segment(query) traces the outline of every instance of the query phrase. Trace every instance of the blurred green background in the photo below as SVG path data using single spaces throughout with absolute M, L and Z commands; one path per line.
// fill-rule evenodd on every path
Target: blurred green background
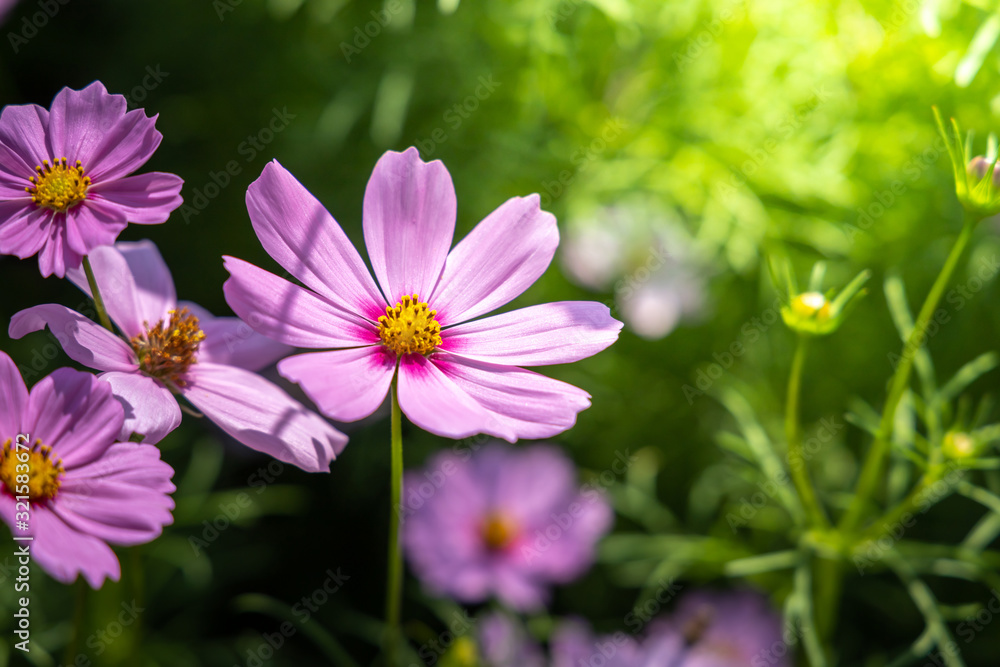
M 590 391 L 594 405 L 558 441 L 581 466 L 581 480 L 610 466 L 618 450 L 643 451 L 637 483 L 651 485 L 674 519 L 662 519 L 672 533 L 734 537 L 724 516 L 756 487 L 715 443 L 733 420 L 712 396 L 684 394 L 737 341 L 746 346 L 712 387 L 737 386 L 761 414 L 764 426 L 778 434 L 793 337 L 780 325 L 754 325 L 777 296 L 764 261 L 769 253 L 789 255 L 803 280 L 814 260 L 828 260 L 828 285 L 841 285 L 863 268 L 872 269 L 871 292 L 839 332 L 815 345 L 808 362 L 802 408 L 806 434 L 824 418 L 840 419 L 854 396 L 880 407 L 899 345 L 880 286 L 888 270 L 901 274 L 917 304 L 936 275 L 961 222 L 948 164 L 933 123 L 931 104 L 976 130 L 980 147 L 1000 116 L 999 6 L 986 1 L 812 2 L 804 0 L 525 0 L 349 2 L 345 0 L 178 0 L 159 2 L 24 0 L 6 17 L 0 48 L 0 102 L 48 104 L 61 86 L 82 87 L 96 78 L 158 118 L 163 144 L 145 168 L 180 174 L 187 206 L 161 226 L 129 226 L 122 240 L 153 239 L 171 266 L 179 295 L 225 315 L 223 253 L 275 269 L 254 235 L 244 205 L 245 190 L 271 158 L 279 160 L 323 202 L 361 249 L 361 203 L 366 181 L 381 152 L 417 145 L 425 159 L 442 159 L 453 176 L 458 196 L 458 238 L 508 197 L 539 191 L 566 239 L 592 224 L 614 232 L 623 218 L 639 233 L 625 265 L 626 278 L 648 259 L 642 231 L 666 221 L 682 236 L 706 288 L 700 314 L 657 341 L 625 331 L 617 345 L 590 360 L 544 371 Z M 339 569 L 350 577 L 267 664 L 326 664 L 329 633 L 362 664 L 371 663 L 382 605 L 389 474 L 388 423 L 385 410 L 365 422 L 344 426 L 352 441 L 329 475 L 310 475 L 286 466 L 267 487 L 251 486 L 268 462 L 191 417 L 161 445 L 178 483 L 176 521 L 155 543 L 120 552 L 125 578 L 88 597 L 80 652 L 96 665 L 239 665 L 279 626 L 278 601 L 292 606 Z M 920 615 L 891 575 L 874 573 L 847 585 L 837 648 L 846 664 L 880 665 L 905 648 L 922 630 Z M 583 614 L 604 631 L 619 630 L 649 572 L 642 564 L 600 563 L 581 581 L 555 591 L 553 614 Z M 988 280 L 969 297 L 928 344 L 943 377 L 997 344 L 1000 321 L 996 281 Z M 77 593 L 37 574 L 33 581 L 34 665 L 61 665 Z M 35 303 L 80 304 L 83 296 L 66 281 L 39 278 L 36 260 L 0 259 L 0 321 Z M 558 257 L 544 277 L 510 307 L 560 299 L 598 299 L 621 307 L 621 284 L 594 291 L 568 278 Z M 843 488 L 869 438 L 848 426 L 813 468 L 821 488 Z M 979 506 L 954 498 L 927 515 L 913 531 L 918 539 L 954 542 L 983 514 Z M 22 366 L 41 371 L 28 384 L 69 361 L 44 333 L 13 342 L 2 329 L 0 346 Z M 441 629 L 416 581 L 408 579 L 404 615 L 417 642 Z M 1000 249 L 994 221 L 984 222 L 956 276 L 962 286 Z M 963 648 L 969 665 L 995 665 L 1000 651 L 1000 624 L 987 625 Z M 942 602 L 956 605 L 989 599 L 989 589 L 949 579 L 929 580 Z M 252 499 L 230 526 L 198 554 L 191 544 L 243 491 Z M 454 443 L 405 426 L 407 467 Z M 134 599 L 145 609 L 114 641 L 88 640 L 109 629 Z M 687 583 L 717 580 L 721 572 L 703 564 L 678 573 Z M 759 530 L 746 538 L 751 551 L 768 551 L 782 538 Z M 640 516 L 619 516 L 617 532 L 648 530 Z M 0 602 L 13 604 L 9 571 L 0 568 Z M 971 387 L 976 398 L 997 388 L 995 372 Z M 223 188 L 218 176 L 232 160 L 240 169 Z

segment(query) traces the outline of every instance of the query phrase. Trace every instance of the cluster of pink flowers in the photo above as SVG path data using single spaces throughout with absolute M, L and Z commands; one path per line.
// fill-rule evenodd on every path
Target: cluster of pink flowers
M 596 354 L 615 341 L 622 326 L 604 305 L 588 302 L 550 303 L 483 317 L 519 296 L 548 269 L 560 240 L 554 216 L 541 210 L 538 195 L 508 199 L 452 248 L 457 204 L 450 175 L 441 162 L 423 163 L 415 149 L 387 153 L 377 162 L 364 196 L 363 231 L 374 278 L 338 223 L 286 169 L 272 161 L 247 191 L 247 206 L 252 225 L 265 250 L 304 287 L 240 260 L 226 256 L 225 298 L 239 317 L 215 317 L 193 302 L 178 300 L 167 264 L 151 241 L 115 242 L 128 223 L 161 224 L 182 204 L 180 177 L 158 172 L 131 175 L 151 158 L 162 138 L 151 118 L 96 82 L 81 90 L 62 89 L 48 110 L 36 105 L 6 106 L 0 114 L 0 253 L 37 259 L 42 276 L 66 277 L 94 300 L 103 324 L 59 304 L 36 305 L 13 315 L 8 326 L 13 339 L 48 328 L 71 359 L 99 372 L 94 375 L 62 368 L 37 384 L 29 396 L 13 362 L 4 355 L 0 380 L 0 473 L 2 518 L 15 530 L 17 505 L 27 494 L 39 562 L 56 578 L 70 582 L 81 571 L 93 587 L 120 574 L 109 544 L 134 544 L 152 539 L 171 521 L 171 471 L 153 446 L 179 425 L 186 402 L 240 443 L 308 471 L 327 471 L 348 440 L 323 417 L 352 422 L 374 413 L 393 386 L 403 413 L 417 426 L 444 437 L 489 434 L 509 441 L 554 436 L 572 426 L 591 398 L 583 390 L 523 368 L 571 362 Z M 605 501 L 591 503 L 566 540 L 531 564 L 500 556 L 572 496 L 572 466 L 551 449 L 516 454 L 491 448 L 498 466 L 489 536 L 492 552 L 451 586 L 438 575 L 439 588 L 473 598 L 494 590 L 522 608 L 542 605 L 545 583 L 569 580 L 587 567 L 595 542 L 611 523 Z M 314 413 L 257 372 L 276 362 L 281 376 L 300 385 L 325 416 Z M 413 560 L 430 581 L 452 562 L 438 543 Z M 552 495 L 530 492 L 518 471 L 536 465 Z M 17 459 L 16 443 L 28 433 L 33 439 L 26 463 Z M 421 519 L 415 518 L 408 543 L 419 544 Z M 20 490 L 20 471 L 27 470 L 29 492 Z M 451 510 L 471 507 L 460 498 Z M 319 350 L 288 356 L 296 348 Z M 490 471 L 468 471 L 469 480 Z

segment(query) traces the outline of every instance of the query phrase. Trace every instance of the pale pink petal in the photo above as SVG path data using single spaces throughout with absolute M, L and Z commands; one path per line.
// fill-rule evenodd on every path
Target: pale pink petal
M 160 321 L 169 319 L 168 311 L 177 307 L 176 294 L 170 271 L 155 245 L 150 240 L 123 243 L 95 248 L 89 255 L 95 278 L 109 315 L 127 337 L 131 338 L 144 332 L 148 326 L 154 326 Z M 84 271 L 80 270 L 68 272 L 70 280 L 86 293 L 92 295 Z
M 28 392 L 19 370 L 11 358 L 4 352 L 0 351 L 0 447 L 9 438 L 14 439 L 21 431 L 21 421 L 27 405 L 28 397 Z
M 429 304 L 438 311 L 437 319 L 444 325 L 455 324 L 489 312 L 509 302 L 521 294 L 541 276 L 550 264 L 559 242 L 559 236 L 555 216 L 540 209 L 538 194 L 508 200 L 479 223 L 448 255 L 443 274 Z
M 390 305 L 397 303 L 404 294 L 418 294 L 425 302 L 431 294 L 441 274 L 453 237 L 456 218 L 456 198 L 450 175 L 441 161 L 423 163 L 416 148 L 411 147 L 402 153 L 388 151 L 378 160 L 366 189 L 363 208 L 363 227 L 365 241 L 374 272 Z
M 286 358 L 277 364 L 278 371 L 285 378 L 300 385 L 306 394 L 325 415 L 339 421 L 355 421 L 371 415 L 383 402 L 388 392 L 395 368 L 396 356 L 381 345 L 367 347 L 302 354 Z
M 32 545 L 32 558 L 53 578 L 65 584 L 73 583 L 81 573 L 91 587 L 98 590 L 107 578 L 117 582 L 120 577 L 120 565 L 112 549 L 99 538 L 76 531 L 46 507 L 33 509 L 31 518 L 35 535 Z
M 541 611 L 545 606 L 549 598 L 548 590 L 544 584 L 536 580 L 527 573 L 508 567 L 497 567 L 492 584 L 497 598 L 503 602 L 512 609 L 524 612 Z
M 84 204 L 73 207 L 67 214 L 65 218 L 67 229 L 67 239 L 71 247 L 80 254 L 88 254 L 100 246 L 112 245 L 127 225 L 127 219 L 124 214 L 105 205 L 89 200 Z M 82 274 L 81 268 L 67 270 L 68 275 L 78 270 Z M 74 237 L 79 240 L 74 241 Z
M 612 318 L 608 306 L 595 302 L 558 302 L 533 306 L 455 326 L 442 331 L 443 350 L 482 361 L 514 366 L 534 366 L 574 362 L 593 355 L 611 345 L 618 337 L 623 324 Z
M 116 122 L 114 126 L 106 132 L 102 142 L 93 153 L 84 167 L 93 179 L 95 184 L 110 181 L 128 175 L 146 163 L 161 143 L 162 135 L 154 128 L 158 116 L 146 117 L 145 112 L 139 108 L 127 113 Z
M 550 513 L 565 510 L 567 499 L 574 497 L 576 472 L 572 463 L 561 451 L 552 446 L 538 445 L 507 456 L 502 465 L 493 474 L 496 478 L 494 492 L 500 511 L 509 515 L 521 528 L 543 528 L 551 520 Z
M 276 160 L 266 165 L 260 177 L 250 185 L 246 197 L 247 208 L 255 231 L 265 250 L 284 268 L 308 287 L 348 311 L 375 321 L 384 313 L 386 304 L 359 254 L 340 226 L 317 199 Z
M 291 346 L 313 348 L 352 347 L 376 343 L 379 339 L 374 325 L 359 316 L 348 313 L 316 294 L 242 260 L 225 256 L 224 263 L 231 276 L 223 286 L 227 303 L 237 315 L 260 334 Z
M 101 82 L 97 81 L 78 91 L 67 87 L 59 91 L 53 100 L 49 116 L 49 136 L 54 158 L 66 157 L 71 164 L 80 159 L 87 175 L 94 171 L 95 163 L 94 158 L 98 153 L 98 149 L 104 144 L 109 132 L 117 126 L 126 113 L 126 99 L 120 95 L 110 95 Z
M 60 278 L 64 276 L 67 270 L 79 267 L 83 256 L 68 246 L 67 235 L 66 214 L 46 211 L 44 232 L 46 236 L 44 243 L 38 254 L 40 274 L 44 277 L 55 275 Z
M 38 253 L 49 238 L 49 229 L 53 216 L 52 211 L 36 207 L 31 201 L 15 200 L 16 201 L 0 202 L 0 253 L 14 255 L 22 259 L 30 257 Z
M 119 337 L 77 312 L 57 304 L 44 304 L 20 311 L 11 318 L 8 332 L 11 338 L 18 339 L 29 333 L 48 328 L 70 358 L 91 368 L 106 371 L 136 371 L 138 367 L 136 357 L 132 349 Z
M 507 424 L 481 405 L 438 368 L 437 364 L 420 355 L 411 354 L 401 357 L 399 365 L 398 383 L 399 403 L 402 411 L 413 423 L 427 431 L 444 437 L 461 438 L 481 433 L 512 439 L 516 437 Z
M 572 427 L 579 412 L 590 406 L 589 394 L 576 387 L 521 368 L 489 364 L 438 351 L 432 361 L 461 391 L 470 396 L 489 412 L 492 421 L 498 425 L 496 432 L 486 431 L 512 442 L 518 438 L 534 439 L 554 436 Z
M 314 413 L 295 400 L 277 386 L 255 373 L 228 366 L 198 363 L 188 371 L 182 393 L 191 403 L 232 437 L 246 446 L 311 472 L 328 471 L 330 463 L 346 444 L 347 438 Z
M 110 372 L 99 375 L 100 379 L 111 386 L 115 396 L 123 406 L 125 418 L 117 439 L 123 441 L 128 440 L 134 432 L 143 436 L 142 443 L 151 445 L 156 443 L 180 425 L 182 416 L 175 396 L 157 380 L 139 373 L 128 373 Z
M 31 390 L 22 423 L 32 442 L 40 440 L 43 445 L 51 446 L 67 468 L 85 464 L 100 457 L 120 433 L 123 417 L 123 408 L 113 396 L 111 387 L 91 374 L 67 368 L 60 368 L 38 382 Z
M 179 194 L 184 181 L 176 175 L 157 172 L 151 172 L 95 184 L 90 190 L 84 206 L 93 206 L 95 202 L 102 202 L 106 205 L 117 208 L 128 221 L 137 224 L 155 224 L 165 222 L 173 211 L 183 203 L 183 199 Z
M 259 371 L 291 353 L 294 348 L 256 333 L 248 324 L 236 317 L 215 317 L 200 305 L 186 301 L 180 301 L 177 306 L 185 307 L 199 319 L 198 323 L 205 336 L 198 349 L 198 362 L 213 363 L 235 366 L 252 371 Z
M 163 526 L 172 524 L 174 503 L 168 494 L 175 490 L 170 480 L 173 475 L 171 467 L 160 460 L 158 448 L 146 444 L 118 443 L 111 446 L 101 459 L 67 473 L 57 496 L 51 504 L 52 511 L 76 530 L 115 544 L 132 545 L 149 542 L 161 534 Z
M 35 168 L 42 165 L 42 160 L 53 160 L 53 152 L 46 139 L 49 122 L 49 111 L 37 105 L 7 105 L 0 112 L 0 142 L 10 150 L 3 157 L 18 157 L 21 163 L 9 167 L 17 176 L 24 166 L 24 180 L 35 174 Z

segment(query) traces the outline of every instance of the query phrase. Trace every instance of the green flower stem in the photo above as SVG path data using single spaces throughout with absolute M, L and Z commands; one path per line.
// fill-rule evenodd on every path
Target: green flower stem
M 399 545 L 400 509 L 402 490 L 403 458 L 401 424 L 401 411 L 398 400 L 396 384 L 394 379 L 390 392 L 391 399 L 391 504 L 389 534 L 386 610 L 385 658 L 389 666 L 397 664 L 400 635 L 400 616 L 402 581 L 402 555 Z
M 806 355 L 807 342 L 805 337 L 799 335 L 793 358 L 787 392 L 785 426 L 789 465 L 793 482 L 811 522 L 816 526 L 825 528 L 829 527 L 829 522 L 818 502 L 810 479 L 803 452 L 799 422 L 799 402 L 804 362 Z
M 88 256 L 84 254 L 82 263 L 92 295 L 92 296 L 101 324 L 110 331 L 114 331 L 97 284 Z
M 966 215 L 962 230 L 928 295 L 919 313 L 914 327 L 907 338 L 900 361 L 893 376 L 886 404 L 883 410 L 879 427 L 862 469 L 854 496 L 840 523 L 841 529 L 848 534 L 855 531 L 863 519 L 865 509 L 872 498 L 882 478 L 883 469 L 889 452 L 889 444 L 892 437 L 896 410 L 907 388 L 916 354 L 924 342 L 925 334 L 939 302 L 970 239 L 977 220 Z
M 65 664 L 70 665 L 76 664 L 77 656 L 81 639 L 83 636 L 88 594 L 88 586 L 81 576 L 75 583 L 76 588 L 74 609 L 72 627 L 72 634 L 65 650 L 64 659 Z

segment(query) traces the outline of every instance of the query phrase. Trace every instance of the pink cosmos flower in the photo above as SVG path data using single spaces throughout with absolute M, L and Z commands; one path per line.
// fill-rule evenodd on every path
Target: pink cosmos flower
M 338 223 L 306 189 L 276 161 L 269 164 L 247 192 L 247 206 L 254 230 L 267 252 L 306 287 L 301 287 L 241 260 L 226 256 L 225 264 L 231 275 L 224 288 L 229 306 L 260 333 L 293 346 L 330 349 L 288 357 L 278 364 L 279 373 L 298 384 L 326 415 L 341 421 L 353 421 L 371 414 L 381 405 L 396 375 L 400 408 L 413 423 L 437 435 L 458 438 L 484 432 L 508 440 L 548 437 L 572 427 L 578 413 L 590 405 L 587 392 L 520 367 L 574 362 L 594 354 L 615 342 L 621 327 L 605 305 L 592 302 L 561 302 L 529 307 L 470 322 L 514 299 L 538 279 L 550 264 L 559 241 L 555 218 L 540 209 L 538 195 L 512 198 L 495 210 L 450 251 L 456 220 L 456 199 L 450 175 L 440 160 L 424 164 L 414 147 L 402 153 L 388 152 L 377 162 L 365 194 L 363 212 L 364 237 L 378 287 Z
M 556 447 L 539 445 L 520 450 L 495 441 L 470 458 L 469 453 L 443 452 L 434 458 L 426 471 L 408 473 L 404 481 L 404 505 L 401 509 L 404 549 L 417 576 L 433 591 L 466 602 L 479 602 L 493 595 L 516 610 L 534 610 L 544 606 L 548 584 L 569 582 L 583 574 L 592 564 L 596 542 L 609 530 L 613 515 L 604 497 L 594 489 L 582 490 L 575 485 L 575 471 L 571 462 Z
M 14 339 L 48 326 L 69 356 L 80 363 L 98 369 L 127 409 L 122 439 L 134 432 L 145 435 L 144 442 L 155 443 L 179 425 L 182 416 L 175 395 L 181 395 L 238 442 L 309 471 L 325 471 L 346 443 L 346 437 L 271 382 L 255 373 L 287 353 L 289 348 L 256 334 L 237 318 L 216 318 L 194 303 L 177 301 L 171 274 L 155 246 L 148 241 L 99 247 L 90 255 L 95 278 L 110 317 L 121 333 L 120 337 L 69 308 L 54 304 L 40 305 L 20 311 L 11 320 L 9 332 Z M 89 295 L 91 291 L 81 270 L 70 271 L 69 278 Z
M 545 661 L 541 646 L 531 638 L 522 622 L 503 612 L 488 612 L 478 619 L 478 631 L 480 650 L 483 665 L 490 667 L 544 667 Z
M 93 589 L 101 587 L 106 577 L 116 581 L 120 578 L 120 565 L 108 543 L 127 546 L 149 542 L 161 534 L 163 526 L 172 523 L 172 468 L 160 460 L 158 448 L 149 445 L 117 442 L 124 417 L 122 405 L 112 395 L 111 386 L 86 373 L 67 368 L 56 370 L 28 391 L 12 359 L 0 351 L 0 516 L 16 537 L 33 537 L 15 544 L 29 547 L 31 558 L 56 580 L 71 584 L 81 573 Z M 31 452 L 18 451 L 17 442 L 27 442 Z M 15 497 L 27 495 L 30 508 Z
M 600 665 L 604 667 L 638 667 L 645 664 L 639 642 L 621 631 L 608 635 L 596 636 L 587 622 L 580 619 L 570 619 L 559 623 L 550 641 L 551 667 L 588 667 L 592 665 Z M 659 664 L 655 667 L 673 667 L 670 662 Z
M 162 223 L 183 202 L 179 194 L 183 181 L 176 175 L 154 172 L 128 177 L 151 157 L 163 136 L 153 128 L 157 117 L 148 118 L 142 110 L 127 112 L 125 96 L 109 94 L 99 81 L 79 91 L 64 88 L 55 96 L 50 111 L 34 104 L 6 106 L 0 114 L 0 253 L 26 258 L 38 253 L 41 275 L 64 277 L 66 270 L 79 267 L 83 257 L 99 246 L 112 244 L 128 222 L 143 224 Z

